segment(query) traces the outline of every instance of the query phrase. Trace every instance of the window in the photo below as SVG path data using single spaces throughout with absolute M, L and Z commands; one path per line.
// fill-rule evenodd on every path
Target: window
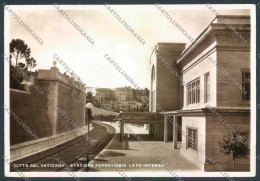
M 191 148 L 195 150 L 197 150 L 197 141 L 198 133 L 197 129 L 188 128 L 188 132 L 187 143 L 187 148 Z
M 153 85 L 155 78 L 155 70 L 153 65 L 152 69 L 152 73 L 151 77 L 152 81 L 151 81 Z
M 208 103 L 210 98 L 210 76 L 208 72 L 207 75 L 206 73 L 204 79 L 205 77 L 205 103 Z
M 242 100 L 250 100 L 250 72 L 242 72 L 242 86 L 244 91 L 242 93 Z
M 188 99 L 187 98 L 188 102 L 188 105 L 191 104 L 199 103 L 200 101 L 200 81 L 201 80 L 197 79 L 193 81 L 187 85 Z

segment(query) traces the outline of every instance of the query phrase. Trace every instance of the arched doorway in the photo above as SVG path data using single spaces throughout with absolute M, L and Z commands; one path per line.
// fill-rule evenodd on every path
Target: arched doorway
M 151 77 L 151 100 L 150 100 L 151 102 L 150 107 L 151 105 L 150 111 L 152 112 L 156 112 L 156 95 L 155 91 L 156 89 L 155 70 L 154 65 L 152 66 Z M 154 124 L 149 124 L 149 133 L 152 137 L 154 134 Z

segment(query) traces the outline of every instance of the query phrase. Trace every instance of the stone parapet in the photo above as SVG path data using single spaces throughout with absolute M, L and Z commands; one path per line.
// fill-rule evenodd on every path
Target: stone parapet
M 85 93 L 86 89 L 84 85 L 81 83 L 77 81 L 72 77 L 70 77 L 66 75 L 60 73 L 58 68 L 56 67 L 51 67 L 51 69 L 50 70 L 46 70 L 40 69 L 38 71 L 38 77 L 37 79 L 41 81 L 57 81 L 62 83 L 70 87 L 71 87 L 75 88 L 84 93 Z
M 12 162 L 26 157 L 37 153 L 51 148 L 56 146 L 73 139 L 79 136 L 81 136 L 81 133 L 87 133 L 88 127 L 89 126 L 85 126 L 80 129 L 80 131 L 78 130 L 74 130 L 64 133 L 58 134 L 54 136 L 45 137 L 39 140 L 34 140 L 26 142 L 21 143 L 19 144 L 11 145 L 10 150 L 10 157 Z M 93 129 L 92 124 L 90 124 L 90 131 Z

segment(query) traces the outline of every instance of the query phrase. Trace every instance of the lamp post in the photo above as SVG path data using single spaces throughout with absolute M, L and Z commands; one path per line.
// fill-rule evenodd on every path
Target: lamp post
M 120 122 L 119 120 L 120 128 L 120 138 L 119 140 L 121 143 L 122 139 L 122 129 L 125 129 L 121 126 L 123 126 L 122 123 L 122 115 L 123 111 L 120 111 Z
M 88 165 L 89 159 L 89 140 L 90 142 L 89 133 L 89 128 L 91 116 L 91 109 L 95 107 L 91 104 L 93 103 L 87 103 L 86 106 L 87 110 L 88 120 L 87 125 L 88 123 L 87 138 L 88 138 L 87 145 L 87 166 L 86 171 L 90 170 L 89 169 Z

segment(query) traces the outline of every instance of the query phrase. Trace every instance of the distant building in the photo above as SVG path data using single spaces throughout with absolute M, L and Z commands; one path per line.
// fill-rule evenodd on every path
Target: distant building
M 98 101 L 98 103 L 100 107 L 105 107 L 103 106 L 109 107 L 114 110 L 117 111 L 135 112 L 146 111 L 148 110 L 148 97 L 146 96 L 142 96 L 138 97 L 138 102 L 134 97 L 134 89 L 133 89 L 129 86 L 130 87 L 124 86 L 126 87 L 121 87 L 117 88 L 114 90 L 102 88 L 96 89 L 97 92 L 95 97 Z
M 96 99 L 97 99 L 99 103 L 106 102 L 114 100 L 113 91 L 110 89 L 103 88 L 100 88 L 96 89 Z
M 133 91 L 131 88 L 132 87 L 130 87 L 124 86 L 126 87 L 122 87 L 116 88 L 115 93 L 117 102 L 118 101 L 132 101 L 134 100 Z

